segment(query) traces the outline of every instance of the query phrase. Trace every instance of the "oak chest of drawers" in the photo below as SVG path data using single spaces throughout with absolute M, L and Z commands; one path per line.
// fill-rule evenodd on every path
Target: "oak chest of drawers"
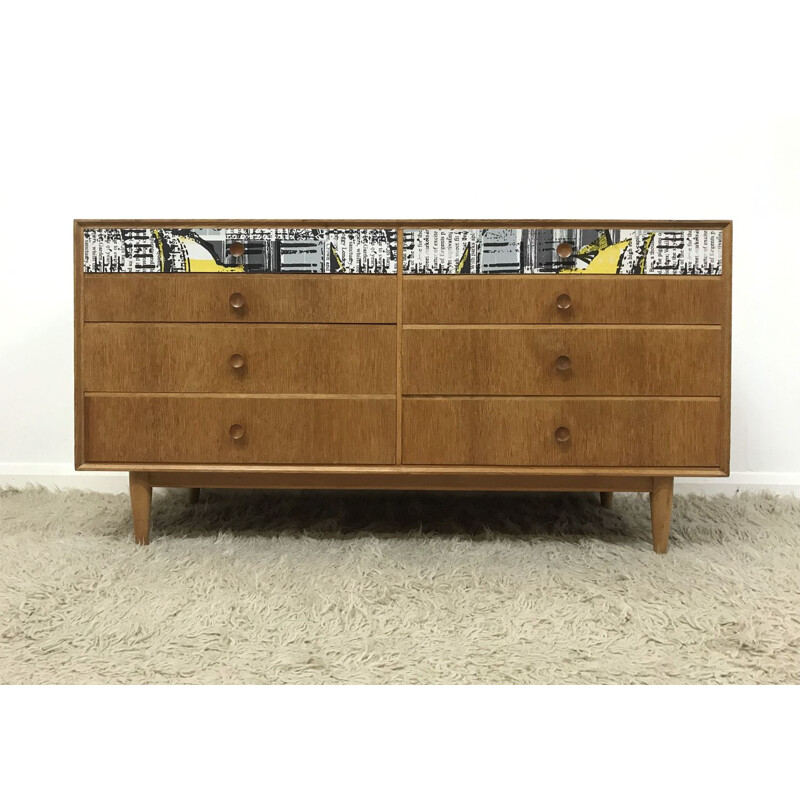
M 614 491 L 650 492 L 655 551 L 667 551 L 674 476 L 725 476 L 729 468 L 731 222 L 486 220 L 298 221 L 97 221 L 75 222 L 76 469 L 129 471 L 136 542 L 148 543 L 152 486 L 215 487 L 595 491 L 607 506 Z

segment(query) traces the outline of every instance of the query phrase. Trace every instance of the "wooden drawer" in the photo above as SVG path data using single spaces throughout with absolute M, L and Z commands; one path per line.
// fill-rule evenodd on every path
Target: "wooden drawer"
M 277 398 L 230 396 L 164 395 L 119 395 L 88 395 L 85 400 L 85 452 L 87 462 L 129 464 L 388 464 L 394 462 L 396 425 L 395 400 L 375 398 Z
M 396 297 L 396 275 L 236 275 L 202 274 L 190 276 L 175 274 L 89 274 L 82 277 L 85 321 L 236 322 L 363 323 L 395 323 L 397 318 Z
M 396 390 L 396 327 L 384 325 L 295 325 L 140 323 L 89 323 L 84 327 L 83 344 L 84 387 L 86 391 L 121 392 L 188 392 L 344 394 L 393 394 Z
M 489 395 L 696 395 L 718 396 L 721 392 L 722 336 L 719 327 L 647 326 L 588 326 L 406 328 L 403 332 L 403 390 L 404 394 Z
M 536 275 L 514 276 L 453 276 L 407 276 L 403 278 L 403 319 L 405 324 L 575 323 L 648 324 L 721 324 L 723 320 L 724 285 L 721 277 L 601 276 Z
M 712 467 L 720 464 L 720 403 L 718 399 L 536 398 L 409 398 L 403 402 L 403 462 L 409 464 L 446 465 L 570 466 L 593 467 Z M 560 428 L 559 436 L 569 436 L 568 441 L 558 441 L 555 434 Z

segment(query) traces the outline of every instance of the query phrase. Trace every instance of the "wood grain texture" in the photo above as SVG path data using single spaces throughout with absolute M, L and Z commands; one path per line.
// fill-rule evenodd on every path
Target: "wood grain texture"
M 673 490 L 674 482 L 671 477 L 659 477 L 654 479 L 652 490 L 650 494 L 651 521 L 653 544 L 653 548 L 656 553 L 665 554 L 668 548 L 673 500 Z
M 722 335 L 719 327 L 659 326 L 593 326 L 578 326 L 405 328 L 403 332 L 403 392 L 408 395 L 663 395 L 718 396 L 722 389 Z
M 731 355 L 732 333 L 732 246 L 733 226 L 730 222 L 725 225 L 722 232 L 723 250 L 723 271 L 724 289 L 723 312 L 723 352 L 722 356 L 723 384 L 721 403 L 720 447 L 721 454 L 720 464 L 726 475 L 730 475 L 730 436 L 731 392 Z
M 571 228 L 680 229 L 722 229 L 729 224 L 728 220 L 655 220 L 607 219 L 603 220 L 527 219 L 381 219 L 253 219 L 79 219 L 74 222 L 82 228 L 190 228 L 197 227 L 294 228 L 492 228 Z
M 130 497 L 134 529 L 134 535 L 136 543 L 142 545 L 149 545 L 149 539 L 151 523 L 151 510 L 152 486 L 147 472 L 129 472 L 129 483 Z
M 587 324 L 721 324 L 724 319 L 724 283 L 721 277 L 661 276 L 526 275 L 522 276 L 407 276 L 403 278 L 404 324 Z M 563 311 L 556 306 L 556 298 L 565 294 L 571 298 L 571 306 Z
M 396 335 L 394 326 L 368 325 L 286 325 L 151 323 L 87 323 L 84 332 L 84 384 L 87 391 L 126 392 L 172 392 L 374 394 L 390 394 L 396 392 Z M 234 369 L 231 356 L 242 356 L 243 366 Z
M 402 365 L 402 339 L 403 323 L 402 286 L 404 235 L 402 230 L 398 230 L 397 255 L 398 261 L 396 281 L 397 288 L 396 297 L 396 310 L 397 314 L 395 331 L 396 339 L 396 360 L 395 364 L 396 372 L 396 451 L 395 464 L 402 464 Z
M 76 465 L 82 469 L 130 469 L 150 475 L 184 475 L 192 479 L 190 486 L 262 483 L 289 488 L 415 488 L 524 490 L 651 491 L 654 477 L 722 475 L 729 470 L 731 224 L 727 221 L 630 220 L 497 220 L 111 220 L 77 221 L 74 227 L 75 259 L 75 383 Z M 552 325 L 573 332 L 585 325 L 721 325 L 720 400 L 652 398 L 659 403 L 682 402 L 703 404 L 690 424 L 667 413 L 655 434 L 638 420 L 631 430 L 601 428 L 594 442 L 620 440 L 619 451 L 629 457 L 634 446 L 653 449 L 663 437 L 672 436 L 672 450 L 707 450 L 706 431 L 716 426 L 717 453 L 713 463 L 670 463 L 633 465 L 578 463 L 569 457 L 558 462 L 516 466 L 484 465 L 395 464 L 402 459 L 404 404 L 424 401 L 401 396 L 403 325 Z M 83 443 L 97 442 L 97 426 L 84 432 L 81 427 L 95 418 L 94 403 L 114 402 L 128 396 L 90 395 L 84 408 L 85 320 L 146 322 L 281 323 L 347 323 L 388 325 L 397 343 L 394 388 L 387 397 L 285 397 L 277 384 L 275 397 L 198 395 L 194 400 L 235 402 L 322 403 L 325 410 L 309 416 L 318 420 L 339 401 L 394 403 L 388 415 L 389 447 L 381 451 L 381 462 L 319 461 L 275 461 L 280 453 L 311 446 L 284 441 L 295 426 L 315 434 L 322 428 L 282 416 L 283 428 L 262 449 L 268 461 L 250 461 L 242 448 L 254 444 L 250 424 L 233 460 L 213 440 L 212 427 L 223 418 L 182 406 L 174 411 L 175 418 L 196 417 L 180 437 L 182 444 L 194 436 L 197 460 L 185 461 L 185 453 L 169 445 L 174 428 L 136 411 L 162 395 L 144 394 L 130 399 L 134 414 L 106 413 L 105 429 L 122 428 L 120 448 L 138 438 L 127 430 L 131 419 L 150 443 L 150 457 L 117 459 L 84 452 Z M 85 275 L 82 270 L 82 227 L 233 227 L 383 227 L 402 228 L 585 228 L 720 229 L 723 233 L 723 273 L 721 277 L 603 276 L 385 276 L 193 275 Z M 452 397 L 453 402 L 556 402 L 562 411 L 569 411 L 573 402 L 605 402 L 601 397 L 567 397 L 560 395 L 533 397 Z M 519 442 L 518 423 L 513 421 L 490 436 L 511 437 L 511 455 L 528 446 Z M 485 408 L 467 428 L 478 439 L 496 417 Z M 583 434 L 572 427 L 569 442 L 559 446 L 574 455 Z M 566 312 L 555 309 L 555 296 L 570 293 L 570 307 Z M 246 301 L 241 311 L 230 308 L 229 297 L 239 291 Z M 425 424 L 436 442 L 436 421 L 430 418 Z M 240 384 L 233 391 L 252 392 L 250 384 Z M 457 446 L 475 451 L 475 442 L 468 441 Z M 348 420 L 350 438 L 361 438 Z M 622 397 L 607 397 L 617 403 L 635 402 Z M 452 402 L 445 398 L 425 398 L 425 402 Z M 681 390 L 694 395 L 696 387 L 685 385 Z M 425 446 L 425 435 L 414 438 L 420 447 Z M 608 482 L 619 479 L 632 482 L 624 486 Z M 214 377 L 212 392 L 223 391 Z M 160 426 L 166 440 L 152 434 Z M 258 412 L 259 423 L 271 416 Z M 419 303 L 413 294 L 426 293 Z
M 387 471 L 350 470 L 342 472 L 302 469 L 286 470 L 274 469 L 270 471 L 248 472 L 205 472 L 157 471 L 148 473 L 153 485 L 167 487 L 190 487 L 199 484 L 206 488 L 299 489 L 411 490 L 432 491 L 569 491 L 590 492 L 599 491 L 650 492 L 654 483 L 651 477 L 536 475 L 526 471 L 506 472 L 445 472 L 397 470 Z
M 717 466 L 719 462 L 719 431 L 720 401 L 712 398 L 521 398 L 517 397 L 407 398 L 404 403 L 404 461 L 408 464 L 531 465 L 543 466 L 620 467 L 670 467 Z M 565 427 L 571 436 L 564 444 L 556 440 L 555 431 Z
M 407 478 L 436 480 L 443 475 L 487 476 L 491 478 L 526 476 L 570 478 L 595 477 L 602 478 L 615 477 L 652 479 L 657 476 L 722 477 L 724 473 L 717 467 L 590 467 L 517 466 L 419 465 L 313 465 L 221 464 L 129 462 L 125 464 L 97 461 L 80 465 L 79 471 L 106 471 L 121 470 L 126 471 L 173 472 L 216 475 L 222 473 L 234 472 L 238 474 L 263 475 L 268 476 L 274 473 L 296 473 L 337 476 L 362 475 L 365 482 L 380 481 L 386 476 L 397 477 L 399 481 Z
M 289 397 L 266 397 L 218 395 L 163 395 L 87 394 L 87 430 L 86 453 L 88 461 L 125 463 L 146 462 L 158 463 L 291 464 L 391 464 L 395 460 L 395 398 Z M 237 440 L 232 437 L 230 429 L 234 424 L 244 427 L 244 436 Z
M 84 324 L 83 281 L 83 230 L 76 221 L 73 225 L 73 247 L 74 345 L 73 391 L 74 397 L 74 462 L 76 468 L 84 462 L 84 424 L 83 387 L 82 336 Z
M 379 323 L 396 324 L 396 298 L 397 282 L 394 275 L 316 275 L 200 274 L 189 276 L 178 274 L 87 274 L 83 276 L 85 321 L 176 322 Z M 230 296 L 237 293 L 244 297 L 242 308 L 231 307 Z

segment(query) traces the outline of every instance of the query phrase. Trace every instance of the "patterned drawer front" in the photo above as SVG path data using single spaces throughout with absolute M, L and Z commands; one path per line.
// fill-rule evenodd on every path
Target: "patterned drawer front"
M 277 275 L 268 279 L 255 275 L 208 275 L 190 279 L 180 275 L 117 275 L 112 278 L 102 275 L 85 275 L 82 282 L 85 320 L 102 322 L 145 321 L 186 322 L 393 323 L 397 320 L 396 295 L 396 279 L 371 275 L 355 276 L 311 275 L 305 276 Z
M 397 231 L 392 229 L 228 228 L 155 229 L 145 228 L 90 228 L 84 230 L 84 272 L 95 273 L 288 273 L 294 274 L 351 273 L 397 273 Z
M 539 276 L 497 277 L 475 276 L 457 279 L 447 276 L 412 276 L 403 279 L 403 318 L 405 324 L 449 324 L 534 323 L 567 324 L 575 323 L 642 324 L 722 324 L 724 317 L 725 288 L 721 279 L 704 277 L 648 277 L 638 280 L 609 277 L 580 277 L 573 275 Z
M 407 394 L 450 395 L 658 395 L 718 396 L 721 392 L 722 336 L 718 327 L 668 327 L 544 326 L 523 328 L 503 326 L 495 327 L 411 328 L 403 332 L 403 392 Z
M 720 401 L 715 399 L 496 398 L 409 398 L 403 402 L 403 462 L 407 464 L 603 467 L 716 467 L 720 460 Z
M 394 394 L 396 381 L 396 335 L 394 326 L 332 325 L 164 324 L 89 323 L 85 326 L 83 343 L 84 385 L 87 392 L 205 392 L 274 394 Z
M 179 395 L 90 395 L 86 397 L 85 429 L 87 461 L 98 463 L 143 464 L 387 464 L 394 462 L 396 427 L 395 401 L 391 399 L 329 398 L 280 398 Z
M 505 274 L 564 274 L 685 275 L 720 275 L 722 270 L 722 232 L 717 230 L 550 229 L 421 229 L 404 231 L 404 274 L 500 275 Z

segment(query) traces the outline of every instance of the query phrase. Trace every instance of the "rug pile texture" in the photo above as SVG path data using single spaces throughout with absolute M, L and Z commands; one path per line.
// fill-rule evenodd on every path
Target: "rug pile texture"
M 800 683 L 800 500 L 760 494 L 676 497 L 670 552 L 664 557 L 652 553 L 646 495 L 616 495 L 613 510 L 600 509 L 597 495 L 390 493 L 204 492 L 198 505 L 190 505 L 183 490 L 155 495 L 151 547 L 133 545 L 128 497 L 123 495 L 32 489 L 0 491 L 0 683 L 439 683 Z

